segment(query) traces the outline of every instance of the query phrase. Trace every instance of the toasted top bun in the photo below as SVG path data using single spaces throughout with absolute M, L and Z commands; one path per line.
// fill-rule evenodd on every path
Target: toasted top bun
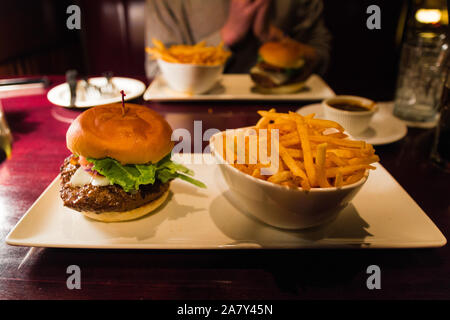
M 263 59 L 266 62 L 274 66 L 281 68 L 296 68 L 301 67 L 304 63 L 303 55 L 300 44 L 292 40 L 286 40 L 279 42 L 267 42 L 261 46 L 259 50 L 259 54 Z
M 172 149 L 174 144 L 171 140 L 172 129 L 165 119 L 158 113 L 146 107 L 128 103 L 124 105 L 126 111 L 123 116 L 121 103 L 94 107 L 82 113 L 73 121 L 66 134 L 67 148 L 74 154 L 97 159 L 108 157 L 118 160 L 122 164 L 135 164 L 156 163 L 169 153 Z

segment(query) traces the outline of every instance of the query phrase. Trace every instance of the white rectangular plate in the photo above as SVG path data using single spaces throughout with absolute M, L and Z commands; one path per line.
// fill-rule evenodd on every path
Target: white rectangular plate
M 156 76 L 147 89 L 144 94 L 144 100 L 169 101 L 210 100 L 265 100 L 275 100 L 279 101 L 284 100 L 321 100 L 331 97 L 335 95 L 333 91 L 324 81 L 320 76 L 314 74 L 309 77 L 305 84 L 305 88 L 296 93 L 288 94 L 262 94 L 256 92 L 252 89 L 254 85 L 248 74 L 224 74 L 220 82 L 206 94 L 199 94 L 191 95 L 174 91 L 168 87 L 161 75 Z
M 377 169 L 371 172 L 367 182 L 354 199 L 339 215 L 337 219 L 327 225 L 303 231 L 285 231 L 273 228 L 257 221 L 235 208 L 226 198 L 228 189 L 223 180 L 218 166 L 214 164 L 186 165 L 196 172 L 196 178 L 206 183 L 208 187 L 205 191 L 178 180 L 172 182 L 170 198 L 160 209 L 138 220 L 118 223 L 104 223 L 91 220 L 77 212 L 63 206 L 59 194 L 59 176 L 54 180 L 7 236 L 6 243 L 13 245 L 48 247 L 82 248 L 159 249 L 223 249 L 286 248 L 404 248 L 439 247 L 446 244 L 446 239 L 439 230 L 417 204 L 380 164 L 376 164 Z

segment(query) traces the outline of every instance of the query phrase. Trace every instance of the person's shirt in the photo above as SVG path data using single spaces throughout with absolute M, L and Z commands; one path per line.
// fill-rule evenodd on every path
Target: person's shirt
M 174 44 L 194 44 L 204 40 L 209 45 L 217 45 L 222 41 L 220 31 L 228 16 L 229 0 L 147 0 L 146 7 L 146 20 L 145 45 L 153 48 L 152 37 L 160 40 L 167 46 Z M 324 23 L 322 15 L 323 5 L 321 0 L 285 0 L 281 1 L 273 1 L 269 19 L 272 23 L 290 37 L 315 48 L 320 58 L 316 72 L 320 74 L 324 73 L 328 65 L 331 37 Z M 225 73 L 247 73 L 257 60 L 257 52 L 262 43 L 254 36 L 250 30 L 246 37 L 237 44 L 231 47 L 232 55 L 226 66 Z M 147 77 L 151 78 L 155 76 L 158 70 L 156 62 L 146 57 L 146 71 Z

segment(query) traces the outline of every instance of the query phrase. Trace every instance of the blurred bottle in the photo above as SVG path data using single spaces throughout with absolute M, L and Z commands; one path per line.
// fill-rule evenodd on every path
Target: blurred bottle
M 8 159 L 11 155 L 11 152 L 12 136 L 11 132 L 6 121 L 1 102 L 1 99 L 0 102 L 0 152 L 2 149 Z
M 444 86 L 440 107 L 440 119 L 436 129 L 434 142 L 431 156 L 435 163 L 446 171 L 450 173 L 450 58 L 446 68 L 446 80 Z
M 395 100 L 394 114 L 398 117 L 407 121 L 409 126 L 431 127 L 436 124 L 438 117 L 438 108 L 445 78 L 444 65 L 449 54 L 448 31 L 448 13 L 446 0 L 432 0 L 420 1 L 416 0 L 410 11 L 405 34 L 400 61 Z

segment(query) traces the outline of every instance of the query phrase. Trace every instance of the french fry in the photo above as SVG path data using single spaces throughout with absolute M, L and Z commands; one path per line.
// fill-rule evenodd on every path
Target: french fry
M 305 167 L 303 162 L 299 161 L 294 162 L 304 171 L 305 171 Z
M 343 140 L 345 139 L 338 138 L 328 135 L 311 135 L 309 139 L 312 142 L 321 143 L 325 142 L 333 144 L 338 146 L 342 146 L 350 148 L 356 148 L 363 149 L 365 146 L 365 142 L 361 141 Z M 297 133 L 296 136 L 295 132 L 292 132 L 280 139 L 280 141 L 286 146 L 294 145 L 301 142 L 299 138 Z
M 347 185 L 354 183 L 355 183 L 362 179 L 364 175 L 365 171 L 366 170 L 360 170 L 358 171 L 357 171 L 345 179 L 344 183 L 342 184 Z
M 163 43 L 159 40 L 155 38 L 152 38 L 152 43 L 154 44 L 155 48 L 156 48 L 161 51 L 167 50 L 166 49 Z
M 292 175 L 290 171 L 280 171 L 268 178 L 267 181 L 275 183 L 280 183 L 282 182 L 290 179 Z
M 351 166 L 339 167 L 341 168 L 336 167 L 328 168 L 326 170 L 326 177 L 329 178 L 335 177 L 338 170 L 340 170 L 341 171 L 343 175 L 348 175 L 353 173 L 362 169 L 375 169 L 375 167 L 368 165 L 349 165 Z
M 291 170 L 293 174 L 301 178 L 306 181 L 305 185 L 308 191 L 310 188 L 310 184 L 308 180 L 308 178 L 305 172 L 297 165 L 295 161 L 287 152 L 285 148 L 281 145 L 279 147 L 280 155 L 287 167 Z
M 307 118 L 305 121 L 309 124 L 325 128 L 334 128 L 342 132 L 345 130 L 342 126 L 335 122 L 330 120 L 317 119 L 311 118 Z M 291 120 L 292 122 L 292 116 L 291 118 L 289 114 L 277 113 L 272 113 L 268 115 L 266 111 L 258 111 L 258 113 L 262 116 L 267 116 L 271 118 L 271 119 L 275 119 L 280 118 L 286 120 Z
M 328 181 L 325 176 L 325 164 L 326 152 L 327 144 L 326 143 L 318 145 L 317 149 L 316 158 L 316 166 L 317 170 L 316 173 L 317 179 L 319 186 L 323 188 L 330 187 L 331 187 L 330 183 Z
M 314 166 L 313 159 L 311 151 L 309 136 L 305 124 L 304 120 L 301 116 L 296 114 L 290 113 L 290 116 L 296 121 L 297 125 L 297 130 L 300 140 L 303 152 L 303 157 L 306 171 L 309 181 L 310 185 L 316 185 L 316 171 Z
M 269 125 L 270 119 L 268 117 L 264 117 L 264 115 L 257 123 L 255 127 L 258 129 L 265 128 L 267 128 L 268 123 Z M 270 112 L 275 112 L 277 111 L 273 108 L 268 111 Z
M 281 140 L 280 143 L 281 144 L 285 147 L 289 147 L 297 145 L 300 145 L 300 140 L 296 138 L 289 140 Z
M 334 163 L 337 166 L 345 166 L 349 163 L 338 156 L 335 153 L 331 152 L 327 152 L 327 155 L 330 161 Z
M 207 47 L 205 40 L 194 45 L 173 45 L 168 48 L 159 40 L 152 38 L 153 48 L 146 48 L 146 52 L 154 59 L 161 59 L 169 62 L 205 65 L 213 65 L 224 64 L 231 54 L 231 53 L 223 48 L 223 43 L 220 44 L 214 47 Z
M 335 185 L 334 186 L 338 188 L 342 186 L 343 184 L 343 176 L 341 170 L 338 169 L 336 173 L 335 181 Z
M 304 117 L 295 113 L 280 113 L 273 109 L 266 111 L 257 111 L 262 116 L 253 129 L 257 134 L 257 148 L 251 147 L 253 134 L 245 137 L 245 145 L 240 147 L 245 153 L 245 164 L 236 163 L 239 154 L 236 146 L 231 149 L 234 157 L 232 164 L 238 169 L 245 173 L 272 183 L 283 185 L 292 188 L 300 188 L 307 190 L 317 187 L 323 188 L 340 187 L 359 181 L 363 178 L 367 170 L 376 169 L 371 164 L 380 160 L 372 145 L 368 144 L 363 141 L 350 140 L 338 123 L 329 120 L 315 119 L 313 114 Z M 275 154 L 276 159 L 271 158 L 269 162 L 260 154 L 261 148 L 267 148 L 267 154 L 272 154 L 271 149 L 276 147 L 270 143 L 274 137 L 271 130 L 277 130 L 276 150 L 280 151 Z M 267 173 L 262 174 L 261 168 L 269 168 L 275 160 L 278 160 L 278 167 L 274 170 L 263 170 Z M 259 136 L 260 130 L 267 130 L 267 135 Z M 204 50 L 205 57 L 209 55 L 210 50 Z M 197 46 L 202 49 L 203 44 Z M 231 148 L 227 143 L 227 150 Z M 234 137 L 235 144 L 238 138 Z
M 280 137 L 280 141 L 288 140 L 292 140 L 295 139 L 298 143 L 300 142 L 298 133 L 296 129 L 297 128 L 295 122 L 293 123 L 293 127 L 291 128 L 293 131 L 289 133 L 284 135 L 285 136 Z
M 328 153 L 332 153 L 341 158 L 351 158 L 356 157 L 360 154 L 358 152 L 354 150 L 344 149 L 328 149 L 327 151 Z
M 299 149 L 290 148 L 286 148 L 287 151 L 289 155 L 293 158 L 303 158 L 303 151 Z
M 352 165 L 363 164 L 370 164 L 376 162 L 377 162 L 380 160 L 378 156 L 376 155 L 371 156 L 362 158 L 355 158 L 348 160 L 348 164 Z
M 352 148 L 357 148 L 361 149 L 365 147 L 365 142 L 363 141 L 355 141 L 342 139 L 332 138 L 325 136 L 311 136 L 310 139 L 314 142 L 320 142 L 318 143 L 325 142 L 330 143 L 338 146 L 342 146 Z
M 335 122 L 330 120 L 316 119 L 308 119 L 306 120 L 308 124 L 315 125 L 319 127 L 326 128 L 334 128 L 341 132 L 345 131 L 344 130 L 344 128 L 342 126 Z
M 267 117 L 271 119 L 272 120 L 280 119 L 288 121 L 292 121 L 291 117 L 287 114 L 274 112 L 269 113 L 268 111 L 263 111 L 261 110 L 256 112 L 263 117 Z
M 336 133 L 327 134 L 324 136 L 331 138 L 343 139 L 348 137 L 349 136 L 341 132 L 334 132 Z
M 285 134 L 289 133 L 293 130 L 295 130 L 295 124 L 290 122 L 280 121 L 275 121 L 275 122 L 268 125 L 268 129 L 277 129 L 282 132 L 281 133 Z

